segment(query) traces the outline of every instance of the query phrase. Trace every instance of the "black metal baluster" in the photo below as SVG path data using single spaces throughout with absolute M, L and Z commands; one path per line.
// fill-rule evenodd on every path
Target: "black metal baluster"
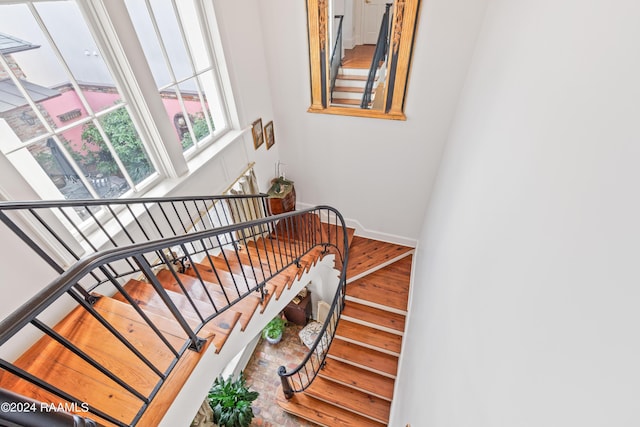
M 70 351 L 100 372 L 145 403 L 149 403 L 148 398 L 114 374 L 64 337 L 37 319 L 33 319 L 31 322 L 35 327 L 47 335 Z
M 57 396 L 69 402 L 76 403 L 79 407 L 86 403 L 72 395 L 63 391 L 56 387 L 36 377 L 14 365 L 9 363 L 2 359 L 0 359 L 0 368 L 26 381 L 39 387 L 44 390 Z M 110 415 L 90 405 L 86 405 L 88 412 L 98 416 L 120 427 L 129 427 L 129 424 L 122 422 Z
M 189 337 L 191 342 L 190 349 L 196 351 L 200 351 L 203 345 L 205 340 L 198 338 L 181 314 L 176 306 L 157 279 L 151 270 L 151 268 L 144 257 L 137 255 L 132 256 L 145 274 L 154 288 L 169 310 Z
M 93 306 L 88 303 L 73 292 L 69 290 L 68 294 L 75 300 L 113 335 L 124 345 L 152 370 L 153 370 L 155 374 L 162 378 L 163 376 L 162 372 L 157 369 L 154 364 L 150 361 L 128 340 L 107 321 L 101 314 L 97 312 Z

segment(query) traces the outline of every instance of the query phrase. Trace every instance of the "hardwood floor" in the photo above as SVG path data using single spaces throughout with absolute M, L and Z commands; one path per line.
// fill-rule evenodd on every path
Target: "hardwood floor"
M 364 68 L 368 69 L 370 67 L 373 57 L 375 49 L 375 45 L 358 45 L 351 49 L 345 49 L 345 50 L 342 62 L 342 68 Z

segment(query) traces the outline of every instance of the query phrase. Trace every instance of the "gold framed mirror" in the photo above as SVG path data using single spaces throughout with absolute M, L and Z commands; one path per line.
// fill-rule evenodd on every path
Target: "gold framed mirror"
M 307 0 L 311 93 L 311 105 L 308 112 L 401 120 L 405 120 L 404 104 L 408 83 L 411 56 L 416 28 L 420 0 Z

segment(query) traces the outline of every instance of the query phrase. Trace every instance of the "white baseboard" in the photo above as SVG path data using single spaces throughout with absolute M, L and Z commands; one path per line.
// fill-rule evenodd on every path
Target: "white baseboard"
M 368 229 L 355 219 L 345 218 L 345 221 L 348 227 L 355 229 L 355 234 L 358 236 L 371 239 L 415 248 L 419 242 L 415 239 L 374 230 Z M 296 202 L 296 207 L 299 209 L 306 209 L 315 207 L 315 205 L 300 202 Z

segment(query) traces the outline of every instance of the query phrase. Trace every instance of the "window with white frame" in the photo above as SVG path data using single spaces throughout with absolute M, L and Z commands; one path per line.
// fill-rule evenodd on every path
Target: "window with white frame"
M 185 156 L 192 156 L 227 131 L 229 121 L 213 49 L 212 20 L 202 0 L 107 0 L 92 2 L 63 0 L 0 3 L 0 150 L 27 179 L 43 199 L 110 198 L 135 195 L 165 176 L 175 176 L 186 169 Z

